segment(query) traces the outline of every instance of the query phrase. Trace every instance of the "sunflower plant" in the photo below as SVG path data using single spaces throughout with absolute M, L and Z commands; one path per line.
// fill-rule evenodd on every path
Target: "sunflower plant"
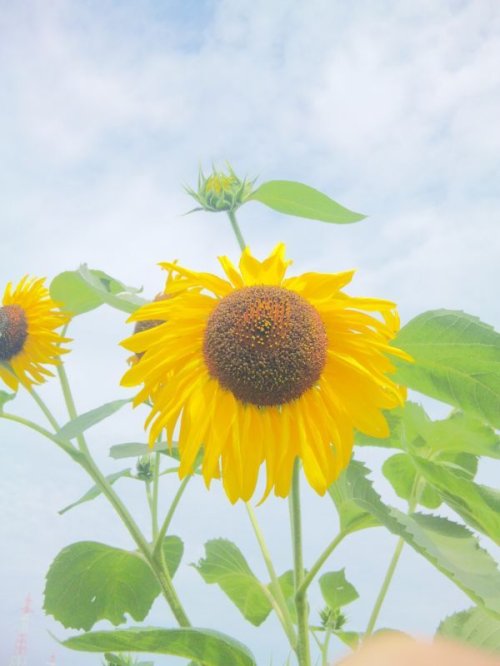
M 259 627 L 274 612 L 290 650 L 287 664 L 327 666 L 335 656 L 358 646 L 377 629 L 378 616 L 405 544 L 415 551 L 469 596 L 470 606 L 443 620 L 436 633 L 500 652 L 500 571 L 484 544 L 500 542 L 500 492 L 475 480 L 480 457 L 500 459 L 500 334 L 474 316 L 454 310 L 425 311 L 401 328 L 395 303 L 381 298 L 353 296 L 348 291 L 355 272 L 294 274 L 282 242 L 263 257 L 255 257 L 245 240 L 235 212 L 254 201 L 281 213 L 336 224 L 355 223 L 365 218 L 305 184 L 278 179 L 260 184 L 238 177 L 231 168 L 200 175 L 197 190 L 186 188 L 199 204 L 195 210 L 227 215 L 240 249 L 236 262 L 223 254 L 210 274 L 171 260 L 159 264 L 165 275 L 160 292 L 151 300 L 103 271 L 83 267 L 57 275 L 48 287 L 43 279 L 25 276 L 17 286 L 7 284 L 0 308 L 0 378 L 7 389 L 0 392 L 0 417 L 36 431 L 80 466 L 94 484 L 84 496 L 65 507 L 63 513 L 103 495 L 131 536 L 130 551 L 89 540 L 71 544 L 57 554 L 47 574 L 44 609 L 64 626 L 81 632 L 61 641 L 69 649 L 99 653 L 104 664 L 147 666 L 140 653 L 176 656 L 203 666 L 255 666 L 252 650 L 224 632 L 224 622 L 209 629 L 197 627 L 195 613 L 185 608 L 173 577 L 185 560 L 183 540 L 169 530 L 188 483 L 205 484 L 209 503 L 211 485 L 221 483 L 229 503 L 243 502 L 269 577 L 264 582 L 255 575 L 240 548 L 225 535 L 205 543 L 205 555 L 195 566 L 204 582 L 220 588 L 247 622 Z M 71 320 L 105 304 L 127 314 L 132 329 L 122 344 L 131 356 L 121 378 L 120 398 L 78 414 L 63 360 L 71 347 Z M 368 610 L 366 627 L 352 627 L 345 608 L 360 596 L 336 556 L 336 548 L 354 532 L 383 527 L 398 538 L 376 600 L 363 600 Z M 119 411 L 140 406 L 146 413 L 144 442 L 111 445 L 110 457 L 135 459 L 135 466 L 106 476 L 96 463 L 86 437 L 88 429 Z M 312 563 L 303 561 L 302 522 L 301 492 L 323 495 L 337 516 L 337 531 L 325 535 L 325 548 Z M 274 561 L 257 518 L 271 493 L 290 505 L 291 567 Z M 391 506 L 374 487 L 369 470 L 352 452 L 372 445 L 387 452 L 381 470 L 408 511 Z M 151 533 L 139 524 L 113 485 L 121 477 L 143 483 L 151 515 Z M 69 419 L 62 425 L 34 387 L 57 377 Z M 173 615 L 163 628 L 142 624 L 160 594 Z M 27 391 L 39 409 L 43 424 L 15 413 L 17 391 Z M 432 421 L 420 403 L 419 394 L 451 405 L 449 417 Z M 308 591 L 318 584 L 325 606 L 318 614 L 309 607 Z M 160 484 L 178 484 L 170 507 L 159 504 Z M 100 620 L 114 627 L 92 630 Z

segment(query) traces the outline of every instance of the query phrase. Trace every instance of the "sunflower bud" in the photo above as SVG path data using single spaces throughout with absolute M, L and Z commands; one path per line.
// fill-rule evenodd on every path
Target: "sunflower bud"
M 233 211 L 243 204 L 251 193 L 253 182 L 238 178 L 229 164 L 227 172 L 218 171 L 214 168 L 207 178 L 200 168 L 197 191 L 187 186 L 186 190 L 201 206 L 193 210 L 205 210 L 213 212 L 228 211 Z
M 337 631 L 341 630 L 346 623 L 347 619 L 340 609 L 332 609 L 327 606 L 320 613 L 321 623 L 324 629 L 328 629 L 332 631 Z
M 137 479 L 148 482 L 152 480 L 153 476 L 153 472 L 152 467 L 151 460 L 149 455 L 145 455 L 140 457 L 137 461 L 136 466 L 136 475 Z

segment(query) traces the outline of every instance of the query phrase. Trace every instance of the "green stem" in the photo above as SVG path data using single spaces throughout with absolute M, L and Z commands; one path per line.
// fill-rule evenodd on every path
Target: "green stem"
M 191 626 L 187 616 L 178 597 L 167 569 L 154 556 L 150 545 L 145 538 L 140 529 L 128 510 L 100 470 L 93 459 L 83 435 L 79 435 L 77 439 L 80 451 L 84 456 L 85 460 L 81 464 L 91 477 L 118 514 L 132 537 L 144 558 L 150 566 L 158 581 L 164 596 L 180 626 Z M 77 413 L 66 373 L 63 364 L 57 368 L 70 420 L 76 418 Z
M 235 214 L 234 210 L 229 210 L 227 214 L 231 223 L 232 228 L 235 235 L 240 248 L 243 253 L 246 246 L 246 243 L 244 239 Z
M 372 634 L 382 606 L 391 583 L 405 543 L 404 539 L 401 536 L 396 543 L 396 547 L 390 562 L 380 590 L 376 600 L 365 631 L 364 638 L 368 637 Z M 419 494 L 420 480 L 417 474 L 414 481 L 408 502 L 408 513 L 412 513 L 417 505 Z
M 54 443 L 62 450 L 73 458 L 78 457 L 83 459 L 78 451 L 72 447 L 70 443 L 65 440 L 60 439 L 44 428 L 36 423 L 22 417 L 5 412 L 1 412 L 0 417 L 22 425 L 40 434 Z
M 305 592 L 325 562 L 335 549 L 347 535 L 343 532 L 340 532 L 330 543 L 321 554 L 318 559 L 304 577 L 299 589 L 300 592 Z
M 378 595 L 376 600 L 366 628 L 364 636 L 366 638 L 371 635 L 375 626 L 380 611 L 388 590 L 404 546 L 404 540 L 401 536 L 397 542 L 396 547 Z
M 272 559 L 263 534 L 258 522 L 253 508 L 249 503 L 245 503 L 246 509 L 266 566 L 269 575 L 271 580 L 270 588 L 273 596 L 281 612 L 280 619 L 284 630 L 289 640 L 291 647 L 295 649 L 296 645 L 296 635 L 295 630 L 291 616 L 287 606 L 285 597 L 273 564 Z
M 38 394 L 32 386 L 29 390 L 30 394 L 41 410 L 56 433 L 61 428 L 50 410 L 46 404 L 43 400 Z
M 322 656 L 322 666 L 328 666 L 328 652 L 329 644 L 332 633 L 331 629 L 327 628 L 325 632 L 325 636 L 321 652 Z
M 158 505 L 159 487 L 160 465 L 160 454 L 155 452 L 154 461 L 153 484 L 153 489 L 151 501 L 152 532 L 153 536 L 153 541 L 155 541 L 157 537 L 158 531 Z
M 174 515 L 176 509 L 189 481 L 191 480 L 191 475 L 184 478 L 175 495 L 164 521 L 157 534 L 153 548 L 153 554 L 156 558 L 162 550 L 162 544 Z
M 304 579 L 304 571 L 302 545 L 301 512 L 300 505 L 300 466 L 299 459 L 296 458 L 293 469 L 292 486 L 291 492 L 289 500 L 294 566 L 294 574 L 295 604 L 297 616 L 298 634 L 298 639 L 296 651 L 299 666 L 311 666 L 311 662 L 309 641 L 308 610 L 307 593 L 301 586 Z

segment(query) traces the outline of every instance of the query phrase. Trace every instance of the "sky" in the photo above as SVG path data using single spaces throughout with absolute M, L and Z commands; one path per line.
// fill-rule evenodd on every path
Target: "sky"
M 358 269 L 350 293 L 389 298 L 398 303 L 403 323 L 421 312 L 442 307 L 467 311 L 498 327 L 500 323 L 498 291 L 500 146 L 500 7 L 496 0 L 342 2 L 338 0 L 274 0 L 152 1 L 0 0 L 0 212 L 0 286 L 27 273 L 51 277 L 86 262 L 153 296 L 163 283 L 158 261 L 176 259 L 187 266 L 216 272 L 218 254 L 239 255 L 227 218 L 208 214 L 182 215 L 193 206 L 182 187 L 196 182 L 198 168 L 229 161 L 240 176 L 299 180 L 320 189 L 349 208 L 369 215 L 361 224 L 339 226 L 281 216 L 253 202 L 240 210 L 241 229 L 256 256 L 264 256 L 278 241 L 285 241 L 296 272 Z M 60 517 L 57 511 L 87 490 L 90 481 L 60 453 L 30 433 L 3 422 L 0 450 L 1 481 L 0 664 L 9 664 L 25 595 L 32 594 L 34 606 L 29 635 L 28 664 L 45 664 L 54 652 L 58 666 L 98 665 L 98 656 L 66 652 L 52 639 L 69 633 L 41 611 L 44 574 L 59 549 L 76 540 L 95 540 L 130 549 L 130 539 L 101 498 Z M 171 528 L 185 540 L 186 554 L 177 576 L 182 597 L 197 625 L 223 629 L 251 646 L 260 664 L 283 663 L 287 649 L 271 619 L 258 631 L 237 617 L 218 588 L 205 586 L 190 564 L 203 555 L 203 542 L 218 535 L 231 538 L 241 547 L 255 571 L 265 576 L 242 506 L 231 506 L 216 485 L 209 493 L 193 482 Z M 126 364 L 126 353 L 116 345 L 130 331 L 121 312 L 101 309 L 74 320 L 72 349 L 66 364 L 81 412 L 127 394 L 118 385 Z M 430 635 L 443 617 L 470 604 L 461 592 L 407 548 L 379 620 L 379 624 Z M 330 568 L 342 568 L 366 599 L 374 600 L 395 540 L 378 529 L 343 543 Z M 126 410 L 90 431 L 91 448 L 107 474 L 121 468 L 107 456 L 110 444 L 144 440 L 142 414 Z M 306 558 L 310 563 L 326 544 L 336 522 L 330 504 L 306 492 L 304 511 L 315 517 L 306 521 Z M 280 570 L 288 568 L 287 503 L 272 498 L 257 510 Z M 117 484 L 139 520 L 147 521 L 141 484 L 124 479 Z M 357 601 L 348 614 L 355 629 L 366 624 L 371 603 Z M 40 389 L 62 422 L 65 418 L 56 382 Z M 171 619 L 159 601 L 151 613 L 151 623 L 169 626 Z M 39 418 L 27 396 L 19 396 L 11 409 Z M 375 474 L 377 488 L 395 505 L 399 501 L 379 473 Z M 495 484 L 499 465 L 489 464 L 480 478 Z M 374 468 L 380 467 L 380 451 L 360 454 Z M 447 413 L 443 405 L 426 403 L 436 417 Z M 166 505 L 176 486 L 166 484 L 161 496 Z M 320 597 L 312 595 L 312 609 L 320 608 Z

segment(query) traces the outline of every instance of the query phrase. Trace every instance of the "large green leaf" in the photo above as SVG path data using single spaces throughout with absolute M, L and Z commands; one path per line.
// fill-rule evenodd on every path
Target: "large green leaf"
M 500 493 L 495 489 L 476 483 L 466 476 L 462 471 L 453 469 L 449 466 L 443 464 L 439 465 L 423 459 L 415 458 L 414 461 L 419 471 L 428 483 L 432 485 L 448 505 L 456 511 L 468 524 L 484 533 L 497 543 L 500 543 Z
M 394 345 L 407 351 L 414 359 L 416 363 L 397 362 L 398 368 L 396 379 L 410 388 L 452 405 L 486 422 L 496 428 L 500 428 L 500 334 L 477 318 L 462 312 L 443 310 L 436 310 L 419 315 L 402 328 L 394 341 Z
M 407 501 L 412 501 L 417 475 L 417 469 L 410 456 L 404 453 L 400 453 L 392 456 L 385 461 L 382 468 L 385 477 L 388 479 L 398 496 Z M 418 503 L 426 507 L 433 509 L 439 507 L 442 502 L 439 494 L 431 487 L 426 483 L 419 494 Z
M 197 563 L 195 567 L 207 583 L 216 583 L 234 603 L 248 621 L 257 626 L 261 624 L 267 617 L 272 609 L 263 585 L 252 572 L 246 560 L 237 546 L 227 539 L 215 539 L 208 541 L 205 545 L 206 556 Z
M 366 475 L 366 469 L 363 464 L 355 460 L 351 460 L 348 469 L 342 473 L 338 479 L 329 487 L 328 492 L 335 504 L 339 517 L 341 531 L 347 534 L 360 530 L 381 525 L 380 523 L 372 513 L 360 507 L 356 500 L 354 479 L 358 476 Z
M 122 399 L 103 404 L 96 408 L 82 414 L 71 420 L 62 427 L 56 435 L 61 439 L 72 439 L 79 436 L 88 429 L 93 426 L 112 415 L 125 405 L 130 403 L 130 399 Z
M 159 586 L 149 567 L 137 553 L 114 548 L 104 544 L 86 541 L 73 544 L 62 550 L 50 566 L 46 581 L 44 608 L 47 613 L 52 615 L 66 627 L 89 630 L 98 620 L 106 619 L 116 625 L 126 622 L 125 612 L 137 621 L 144 620 L 160 591 Z
M 63 514 L 75 507 L 81 504 L 92 500 L 98 497 L 102 491 L 100 486 L 94 485 L 79 499 L 59 511 L 59 514 Z M 109 484 L 114 484 L 119 479 L 124 477 L 131 478 L 131 472 L 130 468 L 128 468 L 109 475 L 105 477 Z
M 467 643 L 481 649 L 494 652 L 500 652 L 500 620 L 484 612 L 481 608 L 474 607 L 467 610 L 453 614 L 445 619 L 440 625 L 436 634 L 442 637 Z
M 50 566 L 46 579 L 44 609 L 66 627 L 88 630 L 99 620 L 105 619 L 117 625 L 126 621 L 125 612 L 138 622 L 144 620 L 160 590 L 159 584 L 149 567 L 138 553 L 115 548 L 101 543 L 86 541 L 73 544 L 63 549 Z M 169 572 L 173 576 L 182 556 L 182 541 L 177 537 L 172 536 L 165 539 L 164 551 Z
M 406 515 L 392 507 L 385 505 L 367 477 L 367 468 L 359 463 L 350 465 L 342 475 L 352 501 L 364 512 L 375 517 L 378 522 L 397 535 L 424 557 L 466 593 L 475 603 L 500 616 L 500 573 L 494 560 L 489 553 L 480 547 L 478 541 L 467 528 L 442 517 L 420 514 Z
M 106 303 L 126 312 L 132 312 L 146 301 L 137 295 L 139 290 L 127 287 L 122 283 L 102 271 L 89 269 L 85 264 L 75 271 L 66 271 L 56 276 L 52 281 L 50 287 L 51 297 L 74 316 L 90 311 Z
M 332 609 L 337 609 L 349 604 L 356 600 L 360 596 L 353 585 L 346 580 L 345 575 L 345 570 L 343 569 L 338 571 L 328 572 L 322 575 L 319 580 L 319 583 L 322 595 L 327 605 Z
M 257 666 L 254 658 L 248 648 L 234 639 L 221 633 L 209 629 L 189 628 L 170 629 L 152 628 L 143 628 L 139 627 L 112 631 L 97 631 L 72 637 L 62 642 L 64 646 L 75 650 L 93 652 L 118 651 L 129 651 L 171 655 L 202 662 L 206 666 Z
M 326 195 L 315 189 L 299 182 L 282 180 L 272 180 L 264 183 L 249 195 L 248 200 L 256 200 L 277 211 L 286 214 L 333 223 L 343 224 L 356 222 L 362 220 L 365 216 L 347 209 L 336 202 Z

